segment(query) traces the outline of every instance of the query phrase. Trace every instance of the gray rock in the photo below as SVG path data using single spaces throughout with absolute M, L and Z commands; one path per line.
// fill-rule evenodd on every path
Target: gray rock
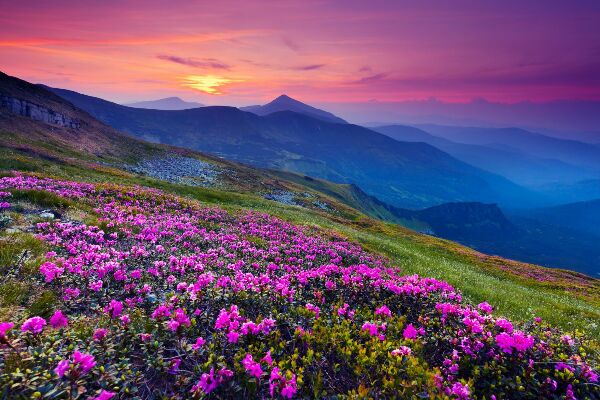
M 75 119 L 54 111 L 43 106 L 24 100 L 19 99 L 2 94 L 0 94 L 0 108 L 4 108 L 16 114 L 39 121 L 63 127 L 67 127 L 75 129 L 79 129 L 81 126 L 81 121 Z
M 291 205 L 300 205 L 295 199 L 295 193 L 287 191 L 280 191 L 278 192 L 274 192 L 263 195 L 263 198 L 274 201 L 284 204 Z
M 194 158 L 175 155 L 143 160 L 134 165 L 123 165 L 122 168 L 135 173 L 146 175 L 173 183 L 178 183 L 193 186 L 211 186 L 215 184 L 218 176 L 223 170 L 214 165 Z

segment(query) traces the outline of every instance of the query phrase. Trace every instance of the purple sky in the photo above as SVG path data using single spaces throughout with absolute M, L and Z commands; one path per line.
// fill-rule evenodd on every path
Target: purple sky
M 481 1 L 324 1 L 320 0 L 234 1 L 87 1 L 41 0 L 34 2 L 4 2 L 0 16 L 0 70 L 28 80 L 76 90 L 120 102 L 134 101 L 174 95 L 208 104 L 244 105 L 264 102 L 282 93 L 310 102 L 332 103 L 391 102 L 435 98 L 448 102 L 463 102 L 478 98 L 503 102 L 573 99 L 600 100 L 600 1 Z

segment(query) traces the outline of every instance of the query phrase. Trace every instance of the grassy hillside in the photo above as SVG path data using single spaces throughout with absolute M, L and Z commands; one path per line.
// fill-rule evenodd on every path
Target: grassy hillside
M 132 174 L 115 168 L 88 168 L 76 163 L 70 164 L 55 160 L 50 160 L 3 148 L 2 153 L 2 169 L 7 173 L 10 168 L 58 178 L 97 182 L 110 182 L 128 185 L 140 184 L 191 198 L 209 204 L 215 204 L 230 210 L 248 209 L 266 212 L 292 222 L 336 231 L 361 244 L 366 248 L 389 258 L 393 264 L 400 266 L 406 274 L 416 273 L 445 280 L 460 289 L 468 300 L 474 302 L 488 301 L 496 307 L 498 313 L 519 320 L 525 320 L 537 315 L 550 323 L 567 329 L 574 328 L 582 329 L 596 337 L 600 337 L 600 327 L 596 323 L 600 315 L 600 281 L 574 272 L 541 267 L 485 255 L 452 242 L 420 234 L 397 225 L 376 220 L 345 206 L 331 197 L 329 201 L 338 212 L 287 205 L 265 199 L 253 193 L 180 185 Z
M 545 268 L 485 255 L 454 243 L 420 234 L 405 228 L 368 217 L 366 213 L 384 218 L 389 215 L 385 206 L 349 185 L 337 185 L 326 181 L 307 179 L 300 175 L 275 173 L 249 167 L 181 149 L 147 143 L 126 137 L 96 121 L 86 113 L 73 109 L 70 113 L 91 127 L 98 126 L 91 134 L 101 134 L 103 145 L 91 150 L 76 139 L 86 133 L 85 129 L 76 130 L 64 129 L 0 111 L 0 171 L 5 174 L 17 171 L 78 181 L 103 182 L 152 187 L 232 210 L 247 209 L 263 211 L 303 225 L 314 225 L 339 232 L 369 249 L 389 258 L 392 264 L 400 266 L 406 273 L 417 273 L 446 280 L 461 290 L 467 299 L 474 302 L 487 301 L 493 302 L 499 313 L 523 321 L 536 315 L 557 326 L 565 328 L 580 328 L 598 338 L 600 329 L 596 322 L 600 317 L 600 281 L 574 272 Z M 209 169 L 216 174 L 215 180 L 170 181 L 135 172 L 128 167 L 144 159 L 174 156 L 190 158 L 210 165 Z M 55 105 L 46 104 L 61 109 L 72 107 L 68 102 Z M 275 194 L 279 202 L 265 199 L 265 194 Z M 285 204 L 291 198 L 295 205 Z
M 595 370 L 599 360 L 600 281 L 573 272 L 549 269 L 484 255 L 462 246 L 366 216 L 349 204 L 384 213 L 389 210 L 356 188 L 260 170 L 179 149 L 151 145 L 148 153 L 138 152 L 131 162 L 175 155 L 208 163 L 217 171 L 215 179 L 174 182 L 124 168 L 115 159 L 24 137 L 13 130 L 0 144 L 0 270 L 6 278 L 0 284 L 0 322 L 0 369 L 0 385 L 6 398 L 68 398 L 79 400 L 94 396 L 149 399 L 167 395 L 172 399 L 254 397 L 318 398 L 346 395 L 352 398 L 423 397 L 484 399 L 492 393 L 508 398 L 517 390 L 522 398 L 534 399 L 574 392 L 580 399 L 598 395 Z M 483 345 L 473 357 L 463 348 L 470 343 Z M 265 192 L 280 194 L 277 202 L 264 198 Z M 451 367 L 443 362 L 460 354 Z M 547 384 L 547 378 L 556 380 L 556 388 Z

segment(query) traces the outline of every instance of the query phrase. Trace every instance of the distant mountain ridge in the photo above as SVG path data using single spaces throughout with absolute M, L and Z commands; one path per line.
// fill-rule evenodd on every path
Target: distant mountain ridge
M 308 105 L 283 94 L 272 101 L 264 105 L 259 105 L 240 107 L 240 110 L 251 112 L 257 115 L 263 116 L 281 111 L 291 111 L 306 115 L 329 122 L 338 123 L 347 123 L 346 121 L 329 112 Z
M 434 135 L 416 127 L 401 125 L 387 125 L 370 128 L 376 131 L 387 135 L 397 140 L 404 141 L 427 143 L 442 150 L 463 161 L 482 169 L 504 176 L 519 184 L 532 187 L 547 184 L 564 183 L 600 177 L 600 172 L 589 166 L 572 164 L 557 158 L 543 157 L 526 153 L 524 149 L 520 149 L 489 143 L 483 138 L 478 138 L 480 143 L 475 144 L 459 142 L 461 137 L 450 139 Z M 466 142 L 476 142 L 475 138 Z
M 522 216 L 542 222 L 575 230 L 592 234 L 600 237 L 600 198 L 593 200 L 564 204 L 559 206 L 522 210 L 517 213 Z
M 185 101 L 178 97 L 169 97 L 155 100 L 153 100 L 136 102 L 124 104 L 126 106 L 130 107 L 147 109 L 166 110 L 182 110 L 196 108 L 205 106 L 204 104 L 197 102 L 191 102 Z
M 506 150 L 517 151 L 537 157 L 542 158 L 559 160 L 573 165 L 587 168 L 600 173 L 600 148 L 591 144 L 569 139 L 561 139 L 544 135 L 519 128 L 512 127 L 506 128 L 490 128 L 432 125 L 415 125 L 419 128 L 431 134 L 459 143 L 489 146 Z
M 502 177 L 473 167 L 427 144 L 400 142 L 360 126 L 350 124 L 332 123 L 290 111 L 280 111 L 262 117 L 230 107 L 206 107 L 189 110 L 175 111 L 146 110 L 127 107 L 65 89 L 50 89 L 117 129 L 145 139 L 208 152 L 230 159 L 264 167 L 293 171 L 339 183 L 355 183 L 368 193 L 398 207 L 420 208 L 452 201 L 473 201 L 528 204 L 534 194 Z

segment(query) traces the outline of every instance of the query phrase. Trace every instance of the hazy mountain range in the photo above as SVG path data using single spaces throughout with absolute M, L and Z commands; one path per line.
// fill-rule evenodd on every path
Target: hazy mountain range
M 466 102 L 446 102 L 434 98 L 426 100 L 414 101 L 388 102 L 382 101 L 331 103 L 321 103 L 320 106 L 354 123 L 374 125 L 386 125 L 400 123 L 405 125 L 424 124 L 431 124 L 461 126 L 498 127 L 518 127 L 543 133 L 550 136 L 568 139 L 573 139 L 593 143 L 600 144 L 600 101 L 566 100 L 543 102 L 526 101 L 514 103 L 502 103 L 478 99 Z
M 454 240 L 484 252 L 555 267 L 569 267 L 593 275 L 598 273 L 600 258 L 598 223 L 598 200 L 551 207 L 540 207 L 547 199 L 543 195 L 464 162 L 465 155 L 481 153 L 480 160 L 496 155 L 495 161 L 507 154 L 531 165 L 550 161 L 506 146 L 497 140 L 469 139 L 477 144 L 458 143 L 414 127 L 398 126 L 377 128 L 404 141 L 399 141 L 365 128 L 347 123 L 331 123 L 312 116 L 291 111 L 278 111 L 262 116 L 228 107 L 205 107 L 188 110 L 170 111 L 127 107 L 70 91 L 52 89 L 59 97 L 47 90 L 4 75 L 0 84 L 1 108 L 29 117 L 17 119 L 3 112 L 0 116 L 3 144 L 30 155 L 39 152 L 26 143 L 44 143 L 44 148 L 86 152 L 106 160 L 132 160 L 175 152 L 182 155 L 185 150 L 154 145 L 122 135 L 118 130 L 126 131 L 131 135 L 204 150 L 220 156 L 260 166 L 279 169 L 267 173 L 228 164 L 236 172 L 223 178 L 254 187 L 303 187 L 321 193 L 369 215 L 406 226 L 418 231 Z M 594 197 L 597 181 L 590 179 L 579 183 L 582 195 Z M 574 176 L 581 166 L 554 159 L 556 169 L 565 164 Z M 333 179 L 336 183 L 320 180 L 318 176 Z M 565 185 L 576 185 L 565 177 Z
M 260 116 L 231 107 L 207 107 L 178 111 L 145 110 L 122 106 L 108 101 L 61 89 L 50 89 L 102 121 L 120 130 L 147 140 L 192 148 L 258 166 L 293 171 L 342 183 L 355 183 L 368 193 L 396 206 L 414 208 L 434 205 L 450 201 L 475 201 L 531 204 L 536 195 L 505 178 L 469 165 L 428 144 L 401 142 L 357 125 L 328 122 L 288 110 Z
M 521 185 L 530 186 L 541 186 L 546 184 L 567 183 L 600 177 L 600 148 L 586 143 L 569 140 L 557 139 L 515 128 L 496 129 L 492 128 L 478 128 L 426 125 L 416 127 L 400 125 L 377 126 L 371 129 L 401 141 L 429 143 L 463 161 L 483 169 L 506 177 Z

